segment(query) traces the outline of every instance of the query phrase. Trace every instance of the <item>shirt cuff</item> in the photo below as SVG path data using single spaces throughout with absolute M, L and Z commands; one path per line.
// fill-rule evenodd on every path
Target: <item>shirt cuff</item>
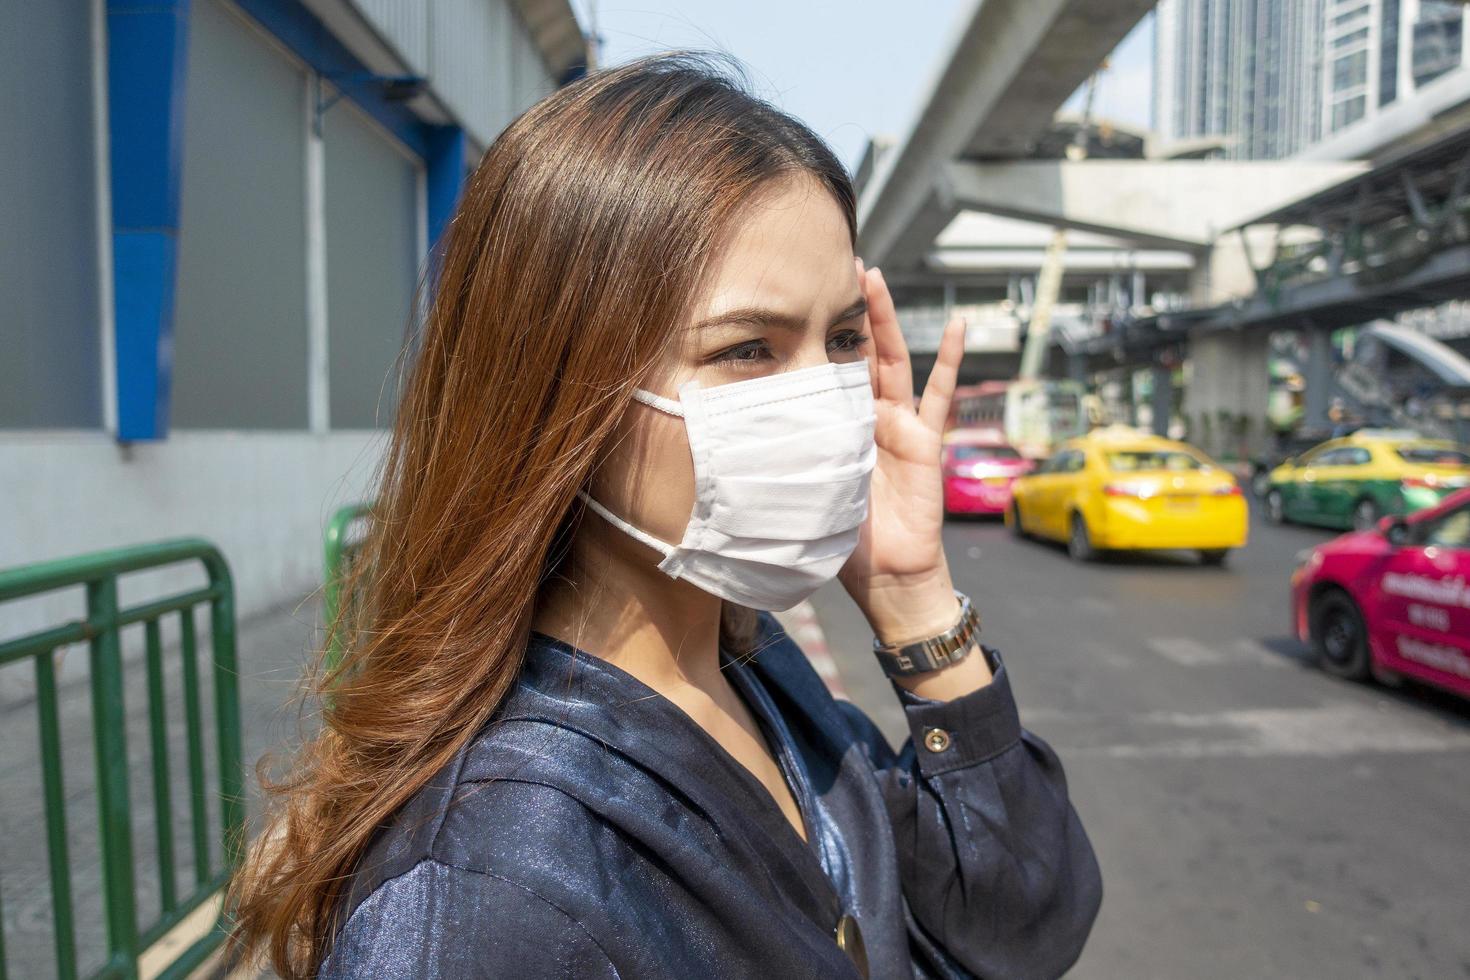
M 890 676 L 890 682 L 904 707 L 921 775 L 932 776 L 988 761 L 1018 742 L 1021 736 L 1021 727 L 1006 668 L 997 651 L 987 646 L 986 650 L 996 668 L 989 685 L 948 701 L 941 701 L 921 696 L 901 686 Z

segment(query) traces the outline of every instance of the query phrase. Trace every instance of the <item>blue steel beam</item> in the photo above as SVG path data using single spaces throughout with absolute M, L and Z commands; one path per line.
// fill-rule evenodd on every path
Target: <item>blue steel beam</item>
M 118 439 L 122 441 L 161 439 L 168 434 L 185 80 L 189 0 L 107 0 L 108 94 L 113 245 Z
M 430 128 L 405 104 L 385 98 L 377 85 L 356 83 L 357 79 L 375 76 L 373 72 L 330 32 L 326 25 L 297 0 L 235 0 L 236 4 L 313 69 L 329 81 L 342 80 L 342 92 L 386 128 L 419 157 L 428 158 L 427 135 Z
M 467 139 L 464 130 L 456 125 L 431 128 L 427 139 L 426 174 L 428 249 L 431 256 L 435 254 L 437 245 L 446 229 L 457 205 L 469 165 Z

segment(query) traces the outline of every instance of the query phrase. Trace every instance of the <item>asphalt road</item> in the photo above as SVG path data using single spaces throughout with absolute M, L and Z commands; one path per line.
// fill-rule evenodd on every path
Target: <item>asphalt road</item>
M 999 522 L 951 522 L 944 536 L 957 585 L 980 604 L 986 639 L 1006 656 L 1026 727 L 1049 741 L 1064 760 L 1073 797 L 1103 867 L 1105 899 L 1088 947 L 1071 975 L 1079 978 L 1470 977 L 1470 705 L 1424 689 L 1393 690 L 1339 681 L 1319 672 L 1290 633 L 1288 579 L 1298 550 L 1331 537 L 1331 532 L 1254 523 L 1250 543 L 1222 569 L 1199 567 L 1191 555 L 1128 556 L 1093 565 L 1074 564 L 1060 547 L 1014 539 Z M 897 702 L 870 655 L 867 626 L 839 588 L 831 586 L 814 600 L 847 689 L 896 742 L 908 734 Z

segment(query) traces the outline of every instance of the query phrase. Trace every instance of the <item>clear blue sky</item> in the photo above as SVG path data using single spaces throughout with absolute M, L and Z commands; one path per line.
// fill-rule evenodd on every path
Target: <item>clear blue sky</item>
M 598 32 L 603 36 L 603 61 L 614 63 L 672 48 L 716 49 L 734 55 L 746 66 L 758 94 L 799 118 L 824 137 L 850 168 L 856 163 L 870 135 L 883 133 L 901 137 L 917 112 L 960 26 L 970 18 L 977 0 L 923 0 L 914 4 L 877 0 L 744 0 L 596 0 Z M 1145 127 L 1149 122 L 1152 32 L 1150 16 L 1120 46 L 1099 88 L 1096 112 L 1107 117 Z M 591 23 L 592 0 L 570 0 L 585 30 Z

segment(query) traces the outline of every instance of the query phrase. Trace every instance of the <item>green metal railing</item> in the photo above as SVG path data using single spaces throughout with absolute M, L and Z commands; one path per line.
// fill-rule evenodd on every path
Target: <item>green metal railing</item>
M 324 541 L 324 617 L 328 630 L 334 624 L 342 598 L 341 592 L 344 576 L 348 567 L 357 554 L 361 543 L 361 538 L 352 538 L 348 535 L 354 524 L 367 518 L 372 508 L 366 502 L 341 506 L 334 514 L 327 526 Z M 339 662 L 342 650 L 340 634 L 334 633 L 329 638 L 326 665 L 329 669 Z
M 86 617 L 0 643 L 0 667 L 28 659 L 34 663 L 56 968 L 62 980 L 77 977 L 77 949 L 54 652 L 72 643 L 88 643 L 107 953 L 105 963 L 92 977 L 136 978 L 139 955 L 220 890 L 240 861 L 244 823 L 234 597 L 231 572 L 221 553 L 204 539 L 186 538 L 99 552 L 0 571 L 0 603 L 62 589 L 86 587 Z M 143 623 L 160 907 L 157 920 L 139 927 L 129 787 L 121 628 Z M 160 621 L 178 614 L 194 873 L 193 889 L 181 897 L 177 891 Z M 197 644 L 193 611 L 209 604 L 223 867 L 212 871 Z M 126 608 L 119 607 L 118 580 L 124 574 L 186 562 L 199 561 L 209 578 L 206 586 Z M 224 938 L 223 927 L 219 923 L 165 967 L 160 977 L 182 977 L 199 965 Z M 0 980 L 6 977 L 4 931 L 0 927 Z

